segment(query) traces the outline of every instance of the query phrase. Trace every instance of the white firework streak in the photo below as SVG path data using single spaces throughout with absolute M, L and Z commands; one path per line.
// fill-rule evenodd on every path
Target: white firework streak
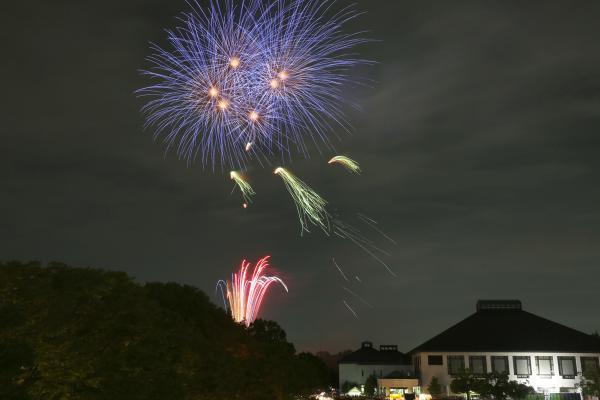
M 350 289 L 344 286 L 341 286 L 342 288 L 355 297 L 360 301 L 366 305 L 370 308 L 374 308 L 374 306 L 372 305 L 363 298 L 356 293 Z
M 376 231 L 390 242 L 395 245 L 398 243 L 375 225 L 379 224 L 374 220 L 361 213 L 358 213 L 357 215 L 359 219 L 360 219 L 372 229 Z
M 335 258 L 332 258 L 333 262 L 333 263 L 338 270 L 342 276 L 346 281 L 349 281 L 347 277 L 337 263 L 336 264 Z
M 353 314 L 356 319 L 360 319 L 359 318 L 357 314 L 343 298 L 342 301 L 343 303 L 349 311 Z

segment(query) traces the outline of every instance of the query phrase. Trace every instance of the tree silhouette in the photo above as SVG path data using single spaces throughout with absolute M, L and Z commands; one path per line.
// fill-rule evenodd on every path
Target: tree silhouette
M 139 400 L 204 400 L 219 398 L 257 400 L 268 399 L 287 399 L 325 385 L 329 373 L 321 360 L 307 353 L 296 354 L 283 329 L 273 321 L 257 320 L 250 328 L 234 323 L 224 311 L 211 303 L 206 295 L 194 287 L 172 283 L 137 284 L 125 273 L 89 269 L 73 268 L 55 262 L 43 267 L 38 263 L 0 262 L 0 398 L 12 400 L 70 399 L 109 400 L 116 399 Z

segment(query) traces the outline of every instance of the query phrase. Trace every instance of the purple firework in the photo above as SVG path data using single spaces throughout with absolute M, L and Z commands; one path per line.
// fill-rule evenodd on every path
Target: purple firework
M 328 135 L 334 126 L 348 128 L 342 108 L 347 101 L 341 90 L 350 80 L 348 68 L 366 62 L 349 52 L 351 48 L 367 41 L 358 34 L 344 34 L 341 26 L 358 14 L 348 7 L 334 13 L 329 0 L 278 0 L 268 3 L 258 0 L 247 0 L 235 6 L 231 0 L 212 0 L 207 10 L 194 3 L 191 12 L 182 14 L 182 26 L 168 33 L 168 50 L 152 44 L 154 53 L 149 59 L 151 67 L 142 73 L 152 78 L 152 84 L 137 91 L 148 100 L 142 110 L 146 118 L 146 126 L 155 127 L 155 136 L 162 137 L 168 148 L 175 148 L 179 156 L 189 161 L 200 158 L 203 165 L 214 168 L 216 164 L 237 168 L 242 167 L 253 157 L 279 155 L 286 157 L 293 149 L 307 155 L 306 141 L 330 146 Z

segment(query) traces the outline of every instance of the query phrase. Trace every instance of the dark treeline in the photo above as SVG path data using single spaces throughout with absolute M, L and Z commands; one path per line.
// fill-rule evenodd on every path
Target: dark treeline
M 170 283 L 137 284 L 126 273 L 69 267 L 55 262 L 43 268 L 39 263 L 0 262 L 0 398 L 5 400 L 136 399 L 176 400 L 181 399 L 285 399 L 327 386 L 329 371 L 321 360 L 309 353 L 296 353 L 294 346 L 287 341 L 285 332 L 274 322 L 258 320 L 249 328 L 235 324 L 225 312 L 211 303 L 206 295 L 194 287 Z

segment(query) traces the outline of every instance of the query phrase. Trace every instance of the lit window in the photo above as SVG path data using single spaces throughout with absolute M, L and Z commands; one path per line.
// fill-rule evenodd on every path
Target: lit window
M 487 373 L 486 357 L 484 356 L 470 356 L 469 359 L 469 367 L 471 372 L 475 374 L 483 374 Z
M 545 376 L 549 377 L 553 375 L 553 358 L 550 356 L 537 356 L 536 359 L 537 373 L 541 376 Z
M 596 357 L 581 357 L 581 363 L 582 371 L 584 374 L 588 372 L 592 372 L 598 370 L 600 367 L 599 363 L 599 359 Z
M 492 372 L 499 374 L 509 374 L 509 368 L 508 357 L 506 356 L 491 356 L 491 364 Z
M 531 373 L 531 368 L 530 357 L 526 356 L 513 356 L 514 364 L 514 370 L 515 374 L 519 377 L 528 377 Z
M 451 375 L 455 375 L 459 373 L 464 370 L 465 366 L 464 356 L 448 356 L 447 359 L 448 369 L 448 373 Z
M 440 355 L 429 355 L 428 358 L 428 365 L 443 365 L 443 357 Z
M 575 361 L 575 357 L 558 357 L 559 373 L 564 378 L 574 378 L 577 372 Z

